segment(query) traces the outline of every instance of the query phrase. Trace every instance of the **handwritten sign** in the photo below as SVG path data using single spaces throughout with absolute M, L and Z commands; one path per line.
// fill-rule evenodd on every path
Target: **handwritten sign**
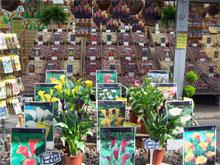
M 146 139 L 144 142 L 144 147 L 145 149 L 154 150 L 159 150 L 160 148 L 160 142 L 159 141 L 155 141 L 151 139 Z
M 55 164 L 61 161 L 61 157 L 59 152 L 53 151 L 49 151 L 45 152 L 39 155 L 40 160 L 40 164 L 43 165 L 50 165 Z
M 176 48 L 179 49 L 186 49 L 187 43 L 187 33 L 183 32 L 178 32 L 177 35 Z

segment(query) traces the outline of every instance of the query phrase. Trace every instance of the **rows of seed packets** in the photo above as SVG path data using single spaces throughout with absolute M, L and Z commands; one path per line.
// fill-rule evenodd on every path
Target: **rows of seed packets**
M 17 114 L 21 113 L 21 106 L 19 100 L 19 96 L 20 94 L 23 90 L 23 85 L 20 78 L 15 77 L 21 70 L 20 58 L 17 54 L 17 52 L 20 47 L 16 34 L 10 34 L 0 33 L 0 50 L 2 51 L 0 57 L 0 119 L 4 119 L 8 117 L 9 114 Z

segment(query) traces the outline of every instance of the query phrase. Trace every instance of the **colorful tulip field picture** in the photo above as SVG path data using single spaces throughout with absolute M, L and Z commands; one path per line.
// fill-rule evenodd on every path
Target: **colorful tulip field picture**
M 113 83 L 109 84 L 97 84 L 96 93 L 98 100 L 116 100 L 116 98 L 121 97 L 122 93 L 121 84 L 119 83 Z
M 123 101 L 98 101 L 98 127 L 112 127 L 123 126 L 123 123 L 125 119 L 125 102 Z
M 154 86 L 158 88 L 158 90 L 162 92 L 163 94 L 164 100 L 172 100 L 176 99 L 177 95 L 177 85 L 174 83 L 155 83 Z
M 45 129 L 27 128 L 12 128 L 11 135 L 11 156 L 10 160 L 11 160 L 10 164 L 13 165 L 40 165 L 39 155 L 45 152 L 46 143 L 45 142 Z
M 178 117 L 179 123 L 179 125 L 175 131 L 175 133 L 177 136 L 177 138 L 182 138 L 183 132 L 184 127 L 191 127 L 193 123 L 192 117 L 193 113 L 193 110 L 192 101 L 184 101 L 180 100 L 182 101 L 167 101 L 166 104 L 166 108 L 167 108 L 166 112 L 169 118 L 176 117 Z
M 66 71 L 64 70 L 47 70 L 46 73 L 46 82 L 44 83 L 54 83 L 52 84 L 56 83 L 56 81 L 60 80 L 61 76 L 64 75 L 66 80 Z
M 135 157 L 135 128 L 133 127 L 112 127 L 110 128 L 101 128 L 100 131 L 100 138 L 101 142 L 100 151 L 100 160 L 99 164 L 104 165 L 133 165 L 135 160 L 134 155 Z
M 54 104 L 49 102 L 25 102 L 24 108 L 25 118 L 25 127 L 28 128 L 45 128 L 46 130 L 46 137 L 47 141 L 53 141 L 54 133 L 53 114 L 53 110 Z
M 215 126 L 205 126 L 201 127 L 190 127 L 184 128 L 184 155 L 183 157 L 184 165 L 215 165 L 216 160 L 216 130 Z
M 99 70 L 101 71 L 97 71 L 96 74 L 96 83 L 117 83 L 117 75 L 116 71 L 107 71 Z
M 152 83 L 169 83 L 169 73 L 165 72 L 167 71 L 157 70 L 153 70 L 151 71 L 146 75 L 151 79 Z

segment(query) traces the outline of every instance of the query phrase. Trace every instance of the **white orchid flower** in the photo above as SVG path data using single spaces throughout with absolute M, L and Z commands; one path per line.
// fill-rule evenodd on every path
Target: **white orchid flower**
M 169 110 L 170 115 L 173 116 L 179 116 L 183 110 L 184 109 L 178 108 L 173 108 Z

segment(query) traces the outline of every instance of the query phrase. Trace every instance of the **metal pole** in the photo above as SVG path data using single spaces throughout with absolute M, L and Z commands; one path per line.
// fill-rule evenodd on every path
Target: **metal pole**
M 177 83 L 177 88 L 178 90 L 177 95 L 178 93 L 178 98 L 181 97 L 182 97 L 183 93 L 184 77 L 185 71 L 186 50 L 187 44 L 185 48 L 178 48 L 176 42 L 175 50 L 174 69 L 174 83 Z M 178 41 L 177 37 L 179 32 L 183 33 L 187 33 L 188 29 L 188 23 L 189 5 L 189 0 L 179 0 L 177 1 L 176 18 L 176 41 Z

